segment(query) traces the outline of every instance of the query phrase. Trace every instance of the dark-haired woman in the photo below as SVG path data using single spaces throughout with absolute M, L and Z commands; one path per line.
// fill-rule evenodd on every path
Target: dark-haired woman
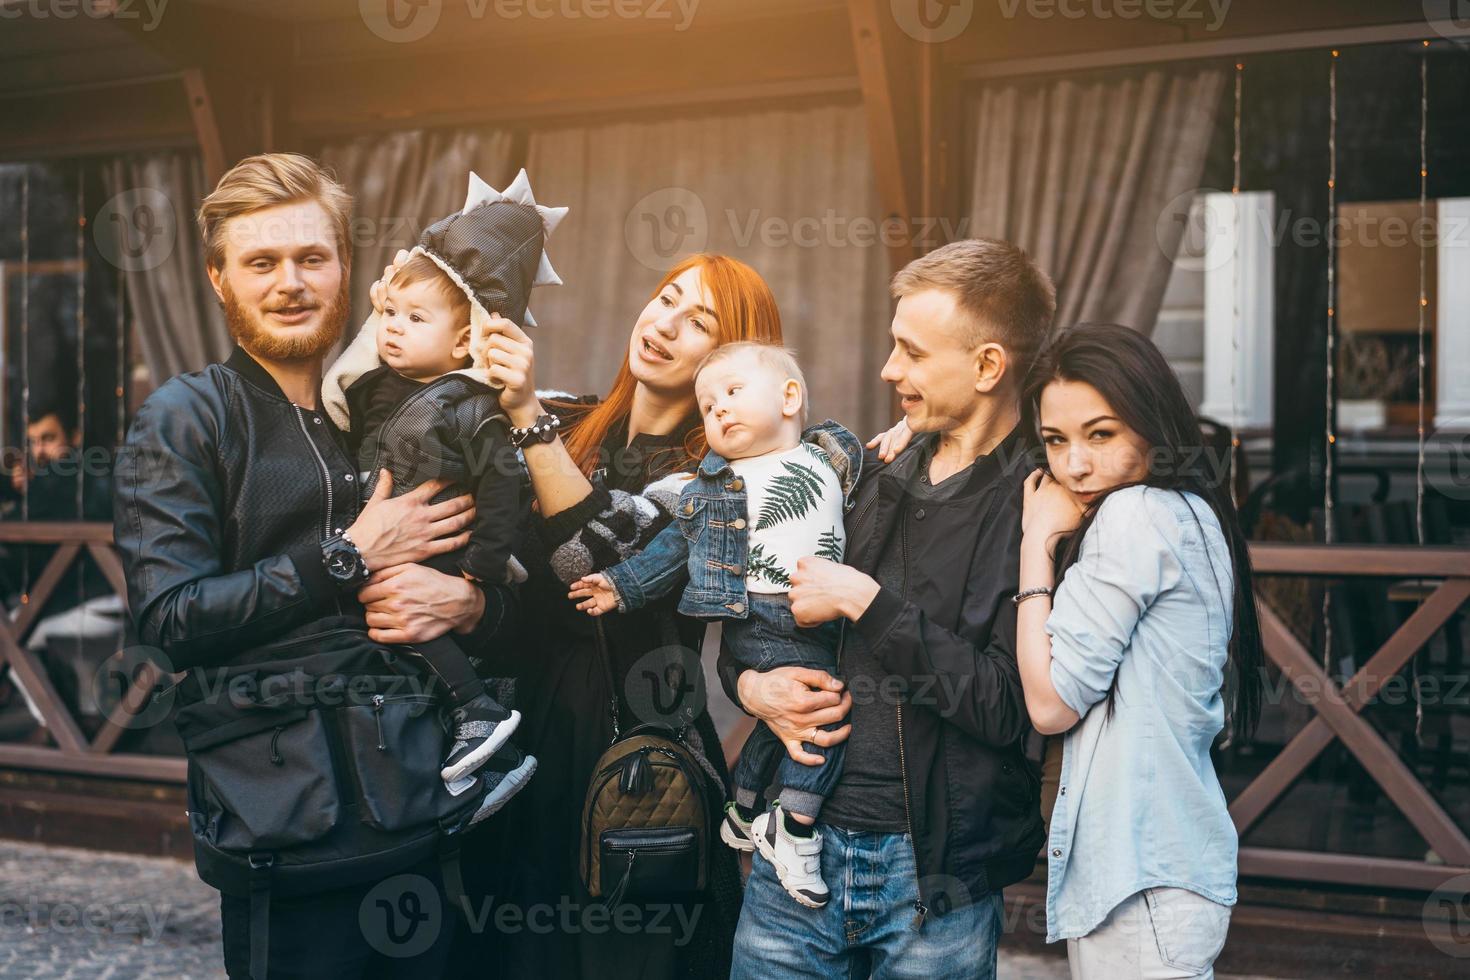
M 1018 658 L 1029 714 L 1038 732 L 1066 736 L 1046 852 L 1048 941 L 1066 939 L 1073 978 L 1211 978 L 1236 898 L 1237 836 L 1209 753 L 1228 720 L 1248 732 L 1259 710 L 1261 653 L 1246 545 L 1219 466 L 1211 466 L 1196 418 L 1168 363 L 1148 339 L 1126 327 L 1086 324 L 1062 336 L 1040 357 L 1026 396 L 1046 451 L 1046 468 L 1029 477 L 1025 496 L 1018 618 Z

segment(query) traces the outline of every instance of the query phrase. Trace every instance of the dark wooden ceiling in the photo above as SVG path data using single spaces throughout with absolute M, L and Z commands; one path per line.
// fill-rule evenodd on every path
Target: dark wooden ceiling
M 230 152 L 259 144 L 292 145 L 309 136 L 480 119 L 534 122 L 561 117 L 819 97 L 859 98 L 870 92 L 856 50 L 855 10 L 874 1 L 850 0 L 382 0 L 386 3 L 429 3 L 439 11 L 436 27 L 420 40 L 395 44 L 370 30 L 355 0 L 0 0 L 0 159 L 66 155 L 193 142 L 197 128 L 181 73 L 195 69 Z M 969 24 L 959 36 L 940 45 L 918 44 L 889 29 L 886 85 L 912 85 L 921 58 L 946 82 L 965 67 L 1000 60 L 1424 20 L 1423 0 L 1232 0 L 1220 25 L 1212 25 L 1211 0 L 1166 0 L 1182 15 L 1168 19 L 1063 16 L 1057 0 L 972 0 Z M 118 9 L 104 18 L 77 11 L 109 2 Z M 1099 0 L 1059 0 L 1069 10 L 1092 9 Z M 1121 10 L 1140 0 L 1104 0 L 1101 10 Z M 641 17 L 598 16 L 614 9 L 641 9 Z M 872 9 L 887 17 L 888 0 L 878 0 Z

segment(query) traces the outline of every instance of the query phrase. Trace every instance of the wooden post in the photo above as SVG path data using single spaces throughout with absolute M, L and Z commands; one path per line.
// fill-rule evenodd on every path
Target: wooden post
M 891 267 L 896 271 L 921 253 L 915 240 L 917 208 L 922 197 L 918 175 L 920 133 L 917 91 L 913 83 L 917 69 L 916 42 L 904 36 L 893 21 L 887 0 L 849 0 L 848 8 L 877 187 L 883 211 L 884 235 Z
M 216 184 L 226 169 L 224 145 L 202 68 L 190 68 L 183 71 L 182 78 L 196 139 L 201 152 L 207 187 Z

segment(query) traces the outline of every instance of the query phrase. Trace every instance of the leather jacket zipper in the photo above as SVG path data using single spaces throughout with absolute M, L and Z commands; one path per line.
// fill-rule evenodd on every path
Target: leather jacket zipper
M 876 488 L 862 508 L 858 513 L 852 524 L 853 534 L 849 535 L 849 543 L 855 538 L 857 532 L 877 501 L 879 494 Z M 850 622 L 845 618 L 840 621 L 839 632 L 839 640 L 836 658 L 836 669 L 840 677 L 847 628 Z
M 914 832 L 911 808 L 909 780 L 907 770 L 903 722 L 902 701 L 901 697 L 896 704 L 900 770 L 904 801 L 905 817 L 911 844 L 915 852 L 915 870 L 917 898 L 914 902 L 915 915 L 910 928 L 922 930 L 928 911 L 920 885 L 917 838 Z M 909 565 L 907 523 L 900 523 L 900 534 L 906 599 Z M 900 522 L 905 521 L 906 515 L 901 515 Z
M 422 396 L 436 382 L 431 382 L 422 388 L 412 393 L 401 401 L 378 428 L 378 444 L 375 450 L 373 467 L 369 471 L 369 479 L 375 480 L 386 464 L 385 441 L 382 437 L 383 433 L 391 431 L 391 426 L 405 413 L 409 406 Z
M 296 413 L 299 425 L 307 442 L 320 465 L 325 482 L 326 504 L 326 512 L 323 527 L 322 541 L 332 537 L 333 491 L 331 473 L 322 454 L 316 446 L 304 421 L 304 414 L 299 406 L 293 404 L 292 406 Z

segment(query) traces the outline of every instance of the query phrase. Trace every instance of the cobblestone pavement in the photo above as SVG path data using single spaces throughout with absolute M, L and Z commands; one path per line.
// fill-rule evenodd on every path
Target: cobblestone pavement
M 126 980 L 155 977 L 176 980 L 222 979 L 218 894 L 198 880 L 191 864 L 177 861 L 0 840 L 0 978 L 32 980 Z M 998 971 L 1001 980 L 1068 980 L 1065 959 L 1002 951 Z
M 194 980 L 222 977 L 218 893 L 199 881 L 191 865 L 172 860 L 0 841 L 0 977 L 79 980 L 125 980 L 146 977 L 164 977 Z

